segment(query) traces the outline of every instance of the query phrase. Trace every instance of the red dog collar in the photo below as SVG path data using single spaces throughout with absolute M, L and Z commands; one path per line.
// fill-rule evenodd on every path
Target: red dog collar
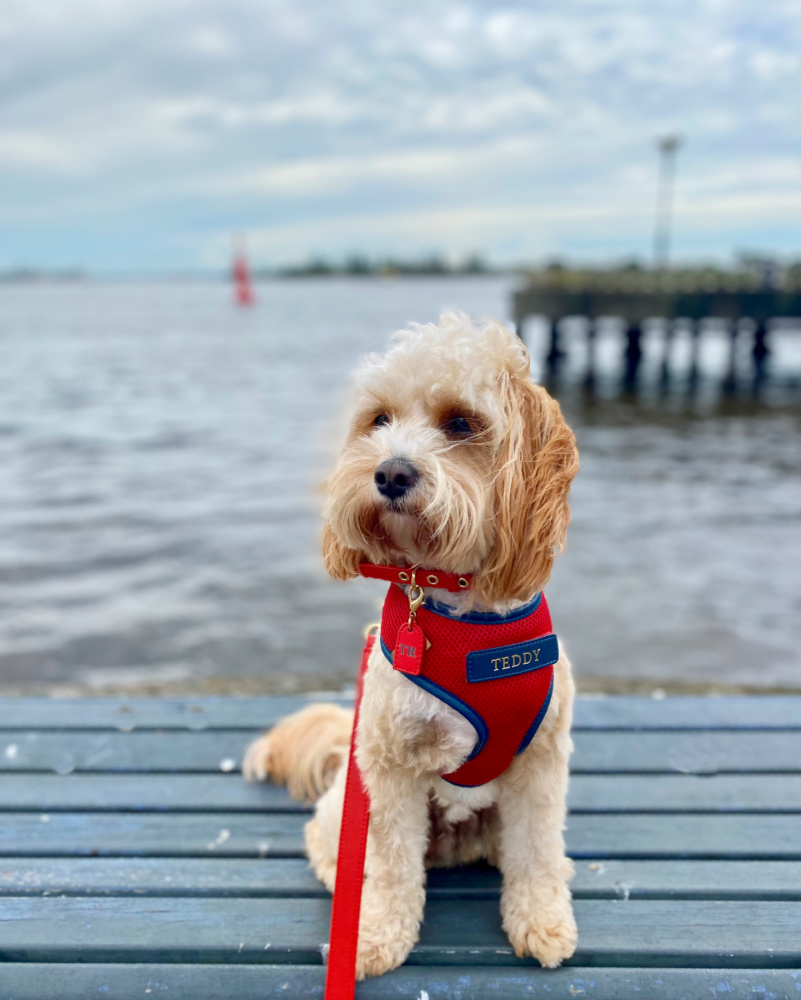
M 414 573 L 414 581 L 418 586 L 443 589 L 454 593 L 469 590 L 472 584 L 472 574 L 461 575 L 416 567 L 398 567 L 365 563 L 359 563 L 359 574 L 364 577 L 383 580 L 389 582 L 403 584 L 408 584 L 412 582 L 412 573 Z

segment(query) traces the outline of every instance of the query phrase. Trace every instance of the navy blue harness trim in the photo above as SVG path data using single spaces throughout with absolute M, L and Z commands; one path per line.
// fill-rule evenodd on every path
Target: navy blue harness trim
M 542 592 L 535 595 L 530 602 L 506 614 L 491 612 L 467 612 L 463 614 L 456 613 L 446 605 L 427 598 L 424 602 L 424 608 L 440 616 L 456 621 L 478 624 L 499 624 L 517 621 L 534 613 L 541 603 Z
M 548 692 L 541 708 L 522 740 L 520 745 L 516 751 L 515 756 L 521 754 L 529 745 L 540 726 L 548 710 L 552 698 L 554 681 L 552 677 Z
M 436 697 L 463 716 L 475 728 L 478 738 L 476 745 L 467 760 L 473 759 L 485 746 L 489 736 L 488 728 L 484 720 L 473 708 L 446 689 L 424 677 L 409 674 L 405 674 L 406 678 Z M 381 639 L 381 649 L 388 661 L 392 663 L 392 654 L 382 637 Z

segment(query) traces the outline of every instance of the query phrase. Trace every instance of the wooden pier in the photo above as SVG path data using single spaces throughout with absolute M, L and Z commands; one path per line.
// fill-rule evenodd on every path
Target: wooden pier
M 690 325 L 691 353 L 687 382 L 690 389 L 697 387 L 700 378 L 699 355 L 705 321 L 715 320 L 729 325 L 729 360 L 721 388 L 726 393 L 734 392 L 742 382 L 757 390 L 766 379 L 771 348 L 771 331 L 774 320 L 793 319 L 801 323 L 801 285 L 795 284 L 782 288 L 761 288 L 732 276 L 727 285 L 672 276 L 651 274 L 574 276 L 543 274 L 533 277 L 527 287 L 515 294 L 513 307 L 517 331 L 525 340 L 525 324 L 528 317 L 539 316 L 550 326 L 544 360 L 547 383 L 557 383 L 566 355 L 562 327 L 565 318 L 584 317 L 587 359 L 584 384 L 591 389 L 597 378 L 596 351 L 598 322 L 606 317 L 622 321 L 624 331 L 621 346 L 621 374 L 623 390 L 632 391 L 637 387 L 641 373 L 643 329 L 650 320 L 663 320 L 660 383 L 666 388 L 675 377 L 671 354 L 678 322 Z M 742 343 L 748 341 L 752 372 L 743 379 L 736 364 Z
M 303 830 L 310 808 L 290 800 L 282 787 L 247 785 L 239 772 L 244 748 L 262 729 L 307 701 L 288 698 L 4 700 L 0 712 L 0 1000 L 85 1000 L 90 996 L 116 1000 L 254 1000 L 269 997 L 322 998 L 331 899 L 303 858 Z M 801 697 L 668 698 L 577 699 L 566 842 L 577 866 L 573 887 L 579 934 L 578 952 L 563 969 L 550 971 L 515 957 L 501 927 L 498 872 L 487 866 L 431 871 L 421 939 L 401 969 L 357 986 L 357 1000 L 485 1000 L 489 997 L 642 1000 L 712 997 L 798 997 L 801 992 Z

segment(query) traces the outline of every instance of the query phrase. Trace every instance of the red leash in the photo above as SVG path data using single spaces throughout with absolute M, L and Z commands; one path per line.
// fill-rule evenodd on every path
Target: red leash
M 354 722 L 349 756 L 329 938 L 329 947 L 324 1000 L 353 1000 L 355 989 L 355 973 L 365 857 L 369 822 L 370 803 L 355 757 L 355 746 L 364 678 L 370 655 L 377 639 L 371 629 L 367 636 L 357 681 Z M 404 584 L 408 582 L 418 589 L 420 604 L 423 598 L 422 583 L 456 592 L 470 588 L 473 577 L 421 569 L 416 570 L 363 563 L 358 567 L 362 576 Z M 409 614 L 409 629 L 413 627 L 413 613 Z
M 354 722 L 349 758 L 338 854 L 334 897 L 332 908 L 325 992 L 325 1000 L 353 1000 L 355 988 L 355 971 L 366 845 L 368 832 L 370 803 L 355 757 L 355 745 L 364 677 L 369 659 L 376 640 L 376 634 L 368 633 L 362 656 L 357 685 Z

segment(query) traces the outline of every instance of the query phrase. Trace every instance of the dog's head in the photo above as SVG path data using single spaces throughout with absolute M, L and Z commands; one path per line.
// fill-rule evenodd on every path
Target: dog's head
M 323 552 L 328 573 L 341 580 L 356 576 L 359 562 L 420 565 L 456 573 L 475 573 L 473 592 L 486 604 L 528 599 L 548 581 L 555 552 L 562 548 L 569 519 L 568 492 L 579 463 L 573 434 L 564 422 L 558 403 L 531 381 L 529 356 L 521 341 L 495 320 L 476 328 L 464 315 L 444 314 L 438 325 L 422 326 L 397 334 L 387 354 L 369 357 L 359 375 L 359 394 L 347 441 L 327 487 Z

